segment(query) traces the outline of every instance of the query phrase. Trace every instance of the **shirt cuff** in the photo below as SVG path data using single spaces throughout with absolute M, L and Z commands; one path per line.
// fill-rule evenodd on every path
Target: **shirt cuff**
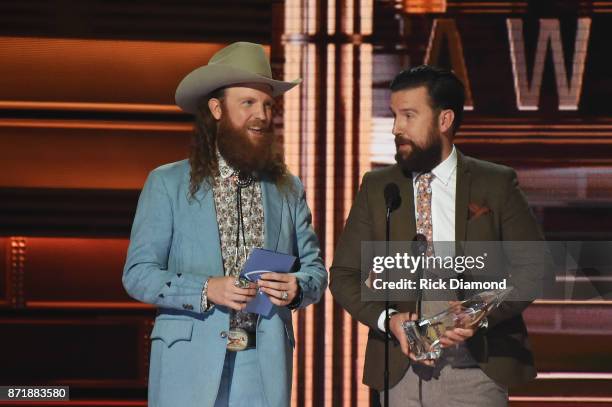
M 286 306 L 291 310 L 293 310 L 298 309 L 301 304 L 303 300 L 303 292 L 298 279 L 298 292 L 296 296 L 291 303 Z
M 385 325 L 385 310 L 383 310 L 380 315 L 378 319 L 378 327 L 381 332 L 386 332 Z M 392 308 L 389 308 L 389 316 L 391 317 L 393 313 L 397 313 L 400 312 Z
M 209 311 L 213 308 L 214 304 L 208 301 L 207 291 L 208 289 L 208 284 L 210 280 L 210 278 L 211 277 L 207 278 L 204 284 L 201 295 L 201 304 L 200 302 L 201 309 L 201 313 L 203 313 Z

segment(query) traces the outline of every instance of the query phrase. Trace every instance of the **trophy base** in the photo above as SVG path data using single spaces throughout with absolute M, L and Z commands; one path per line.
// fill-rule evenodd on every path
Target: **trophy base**
M 404 329 L 410 346 L 411 352 L 414 356 L 415 360 L 420 361 L 429 359 L 434 360 L 440 357 L 442 350 L 439 339 L 431 342 L 425 336 L 421 334 L 420 328 L 417 321 L 408 321 L 404 323 Z

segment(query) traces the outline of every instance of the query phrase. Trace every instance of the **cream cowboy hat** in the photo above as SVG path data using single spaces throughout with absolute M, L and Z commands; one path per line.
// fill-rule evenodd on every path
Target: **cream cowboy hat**
M 270 63 L 261 45 L 247 42 L 236 42 L 220 50 L 212 56 L 207 65 L 197 68 L 186 76 L 178 85 L 175 96 L 176 104 L 184 111 L 192 114 L 197 112 L 197 104 L 200 98 L 219 88 L 240 83 L 264 83 L 271 86 L 274 98 L 289 90 L 301 82 L 301 78 L 288 82 L 280 81 L 272 79 Z

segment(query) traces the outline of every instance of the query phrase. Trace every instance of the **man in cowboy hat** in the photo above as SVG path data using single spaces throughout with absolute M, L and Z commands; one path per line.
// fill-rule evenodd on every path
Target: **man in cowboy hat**
M 290 401 L 294 338 L 291 311 L 318 302 L 326 287 L 327 274 L 320 256 L 319 244 L 311 226 L 311 217 L 299 179 L 289 174 L 272 130 L 272 111 L 275 98 L 301 82 L 283 82 L 272 79 L 270 66 L 262 46 L 239 41 L 217 52 L 206 65 L 188 73 L 176 90 L 176 104 L 196 117 L 194 141 L 189 159 L 165 165 L 151 171 L 140 196 L 122 281 L 128 293 L 137 300 L 158 306 L 158 313 L 151 336 L 152 341 L 149 380 L 149 406 L 213 407 L 220 406 L 288 406 Z M 299 269 L 293 273 L 264 273 L 257 284 L 241 281 L 238 276 L 251 250 L 257 247 L 296 256 Z M 245 312 L 246 305 L 260 289 L 274 304 L 271 314 L 265 317 Z

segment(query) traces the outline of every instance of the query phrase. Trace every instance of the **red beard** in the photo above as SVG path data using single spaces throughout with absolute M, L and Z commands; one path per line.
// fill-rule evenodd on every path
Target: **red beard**
M 259 120 L 253 120 L 247 123 L 241 128 L 234 127 L 230 121 L 227 114 L 224 114 L 218 124 L 217 137 L 217 143 L 219 151 L 228 164 L 233 168 L 239 171 L 248 173 L 259 172 L 265 172 L 273 163 L 275 159 L 274 148 L 275 138 L 271 128 L 269 127 L 264 130 L 260 136 L 255 139 L 248 135 L 248 127 L 255 127 L 264 128 L 264 123 Z

